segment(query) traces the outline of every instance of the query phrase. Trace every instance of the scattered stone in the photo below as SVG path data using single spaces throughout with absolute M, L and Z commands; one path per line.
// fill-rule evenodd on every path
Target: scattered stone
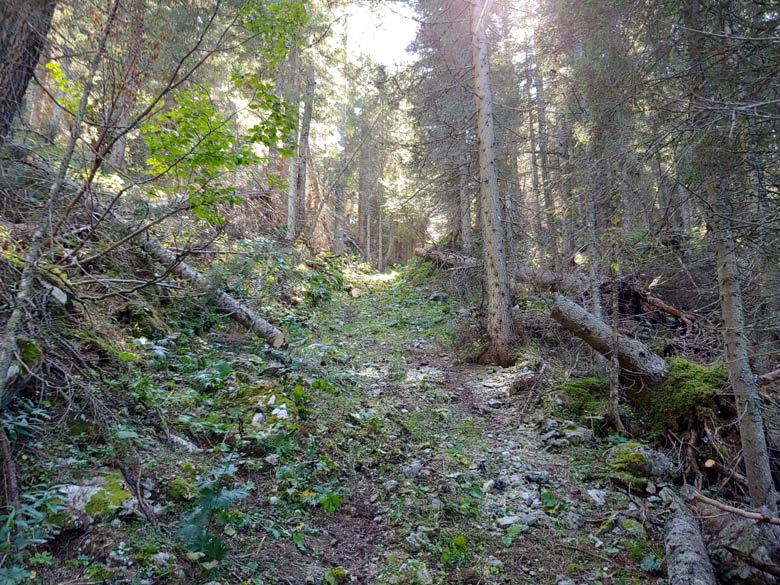
M 195 454 L 203 452 L 203 450 L 196 445 L 190 441 L 182 437 L 172 434 L 169 437 L 169 443 L 175 448 L 180 451 L 188 453 Z
M 263 369 L 263 374 L 271 376 L 274 376 L 279 374 L 285 370 L 284 364 L 277 362 L 271 362 Z
M 404 546 L 408 551 L 414 553 L 419 552 L 431 544 L 425 534 L 418 529 L 418 531 L 407 536 L 404 540 Z
M 538 373 L 530 369 L 523 369 L 517 373 L 511 381 L 508 389 L 509 395 L 516 395 L 531 392 L 539 382 L 539 378 Z
M 258 412 L 253 415 L 251 422 L 251 426 L 255 428 L 261 428 L 265 424 L 266 418 L 263 413 Z
M 91 478 L 79 484 L 63 485 L 58 491 L 63 496 L 62 510 L 57 513 L 53 521 L 61 529 L 84 527 L 101 520 L 108 520 L 116 515 L 131 514 L 137 502 L 126 486 L 122 475 L 119 471 L 113 470 Z
M 442 302 L 446 300 L 447 296 L 443 293 L 438 291 L 434 291 L 429 295 L 428 300 L 439 302 Z
M 444 508 L 443 502 L 438 498 L 433 496 L 429 496 L 429 501 L 432 508 L 437 514 L 442 512 Z
M 492 492 L 494 488 L 495 484 L 494 480 L 490 479 L 490 480 L 485 481 L 482 486 L 482 492 L 486 494 Z
M 172 564 L 176 562 L 175 556 L 171 553 L 163 551 L 160 551 L 150 557 L 150 561 L 154 566 L 159 567 L 165 567 L 169 564 Z
M 398 481 L 394 480 L 395 479 L 390 479 L 383 484 L 385 491 L 389 493 L 393 492 L 397 489 L 398 485 Z
M 316 565 L 311 565 L 307 567 L 305 575 L 305 583 L 309 584 L 313 584 L 320 585 L 325 577 L 326 571 L 322 568 Z
M 498 409 L 503 407 L 505 403 L 501 400 L 496 398 L 492 398 L 487 401 L 487 406 L 494 409 Z
M 519 519 L 519 523 L 527 526 L 532 527 L 542 522 L 546 522 L 548 518 L 547 514 L 540 510 L 536 510 L 525 513 L 522 513 L 517 515 Z
M 606 459 L 611 479 L 633 487 L 645 487 L 650 479 L 667 478 L 673 473 L 672 461 L 664 454 L 638 442 L 628 442 L 613 447 L 607 452 Z
M 621 526 L 625 533 L 635 539 L 642 539 L 647 538 L 647 534 L 642 524 L 638 521 L 634 519 L 629 518 L 622 522 Z
M 574 531 L 578 530 L 584 524 L 584 519 L 582 515 L 572 510 L 568 510 L 563 514 L 561 518 L 564 524 L 568 530 Z
M 597 489 L 591 489 L 587 491 L 587 494 L 596 505 L 600 507 L 605 505 L 607 500 L 608 494 L 607 490 Z
M 405 476 L 410 479 L 416 479 L 420 474 L 423 468 L 422 462 L 418 461 L 413 461 L 410 465 L 406 466 L 403 470 Z
M 277 496 L 271 496 L 269 499 L 269 504 L 273 506 L 278 505 L 280 502 L 281 501 L 279 497 Z
M 529 481 L 533 483 L 542 484 L 548 483 L 550 474 L 546 471 L 525 471 L 525 478 Z
M 275 454 L 272 454 L 265 457 L 264 460 L 266 463 L 272 466 L 276 466 L 278 465 L 280 460 L 279 456 Z
M 556 429 L 552 429 L 554 430 L 551 430 L 546 433 L 541 437 L 543 442 L 547 442 L 556 438 L 560 436 L 561 432 Z
M 558 439 L 554 439 L 550 440 L 547 444 L 549 448 L 565 448 L 571 446 L 571 443 L 565 438 L 560 438 Z
M 576 582 L 570 579 L 560 579 L 557 581 L 557 585 L 576 585 Z
M 544 419 L 541 423 L 541 428 L 542 432 L 549 432 L 553 430 L 557 430 L 559 427 L 559 421 L 555 419 L 550 418 Z
M 577 445 L 592 443 L 594 439 L 593 431 L 584 427 L 576 427 L 572 429 L 568 429 L 564 431 L 564 438 L 572 444 Z
M 521 519 L 519 515 L 512 515 L 508 516 L 505 516 L 497 519 L 497 524 L 499 528 L 507 528 L 513 525 L 521 523 Z
M 413 583 L 421 585 L 433 585 L 433 579 L 429 570 L 426 564 L 420 561 L 415 560 L 411 560 L 406 562 L 399 567 L 399 573 L 405 576 L 405 579 L 411 578 Z M 405 583 L 408 581 L 404 580 L 398 583 Z

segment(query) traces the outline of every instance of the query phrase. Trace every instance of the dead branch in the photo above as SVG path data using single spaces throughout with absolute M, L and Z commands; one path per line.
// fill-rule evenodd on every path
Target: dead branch
M 742 517 L 754 520 L 757 522 L 780 526 L 780 518 L 770 516 L 757 512 L 753 512 L 732 506 L 718 501 L 708 497 L 695 490 L 691 490 L 689 494 L 689 498 L 707 504 L 723 511 L 738 515 Z

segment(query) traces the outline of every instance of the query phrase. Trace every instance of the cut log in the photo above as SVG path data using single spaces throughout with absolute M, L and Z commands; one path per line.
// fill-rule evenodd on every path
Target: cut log
M 678 510 L 672 516 L 666 525 L 664 542 L 666 554 L 667 572 L 669 585 L 718 585 L 698 523 L 691 515 L 682 510 Z
M 218 307 L 229 314 L 229 316 L 254 333 L 267 340 L 273 347 L 277 348 L 284 344 L 284 334 L 261 316 L 231 295 L 220 289 L 210 285 L 202 274 L 167 249 L 159 242 L 145 233 L 136 237 L 134 241 L 147 255 L 164 266 L 177 276 L 189 282 L 199 289 L 212 295 Z
M 612 331 L 607 324 L 577 304 L 559 295 L 556 295 L 551 317 L 572 333 L 609 359 L 612 355 Z M 627 376 L 639 379 L 648 386 L 659 386 L 668 377 L 669 369 L 665 360 L 653 352 L 644 344 L 637 340 L 620 335 L 617 343 L 618 359 L 622 370 Z
M 756 377 L 757 384 L 760 386 L 765 386 L 771 384 L 775 382 L 780 381 L 780 369 L 778 369 Z

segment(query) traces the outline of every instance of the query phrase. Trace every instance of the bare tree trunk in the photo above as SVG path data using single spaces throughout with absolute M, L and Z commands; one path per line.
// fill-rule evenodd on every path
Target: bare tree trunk
M 340 118 L 339 134 L 340 160 L 338 173 L 339 175 L 335 186 L 334 253 L 339 254 L 344 253 L 346 242 L 345 193 L 345 176 L 347 165 L 347 111 L 346 104 L 343 102 L 339 104 Z
M 461 239 L 464 251 L 470 253 L 473 246 L 473 238 L 471 220 L 471 203 L 468 191 L 468 168 L 469 166 L 468 157 L 464 157 L 464 167 L 461 168 L 459 175 L 459 182 L 458 201 Z
M 309 73 L 304 98 L 304 109 L 301 123 L 300 138 L 298 146 L 296 167 L 297 175 L 296 194 L 297 200 L 295 204 L 294 224 L 291 231 L 287 229 L 292 240 L 297 239 L 306 224 L 306 195 L 307 165 L 309 157 L 309 138 L 312 116 L 314 95 L 316 84 L 314 73 Z
M 544 230 L 543 223 L 543 207 L 540 189 L 539 171 L 537 163 L 537 157 L 538 145 L 536 136 L 534 115 L 532 109 L 532 96 L 531 92 L 532 80 L 530 57 L 526 55 L 526 88 L 528 104 L 528 121 L 529 143 L 531 158 L 531 169 L 532 187 L 534 203 L 534 223 L 536 243 L 540 251 L 546 248 L 546 243 L 547 237 Z
M 202 274 L 180 259 L 147 233 L 143 233 L 134 239 L 135 243 L 147 254 L 166 268 L 171 270 L 175 275 L 191 283 L 201 290 L 212 295 L 218 307 L 228 313 L 230 317 L 240 323 L 252 332 L 267 340 L 274 347 L 279 347 L 285 343 L 284 334 L 261 316 L 223 290 L 213 287 Z
M 487 328 L 489 340 L 489 347 L 482 360 L 508 366 L 512 362 L 511 347 L 514 336 L 510 309 L 511 299 L 504 237 L 505 233 L 502 217 L 496 163 L 495 137 L 492 107 L 492 93 L 490 79 L 489 51 L 485 29 L 485 20 L 488 16 L 491 0 L 473 0 L 472 32 L 474 81 L 477 110 L 477 133 L 479 141 L 479 157 L 481 188 L 480 193 L 487 307 Z
M 46 40 L 55 6 L 56 0 L 7 0 L 0 3 L 0 89 L 0 145 L 10 136 L 13 121 L 21 105 L 26 89 L 33 74 Z
M 134 0 L 126 15 L 131 24 L 131 33 L 130 42 L 121 71 L 123 76 L 122 84 L 119 88 L 118 105 L 118 115 L 113 123 L 115 127 L 110 135 L 120 134 L 104 160 L 111 168 L 122 171 L 126 170 L 125 155 L 127 139 L 127 130 L 129 126 L 138 93 L 141 88 L 143 65 L 142 61 L 144 53 L 144 21 L 145 13 L 143 0 Z
M 294 241 L 296 235 L 296 228 L 298 197 L 297 189 L 298 185 L 298 170 L 300 147 L 298 136 L 301 115 L 298 109 L 300 103 L 297 85 L 299 53 L 298 45 L 294 43 L 290 50 L 288 61 L 288 77 L 285 97 L 287 102 L 295 105 L 297 120 L 289 138 L 289 142 L 295 151 L 289 162 L 287 194 L 287 238 Z
M 545 226 L 547 231 L 547 249 L 553 269 L 558 269 L 560 262 L 558 224 L 552 190 L 550 175 L 548 155 L 548 136 L 546 116 L 546 104 L 544 94 L 544 80 L 537 64 L 532 62 L 535 66 L 532 74 L 536 91 L 535 98 L 539 133 L 538 141 L 541 170 L 542 189 L 544 205 Z
M 739 426 L 749 490 L 752 506 L 765 507 L 771 512 L 776 512 L 778 496 L 772 476 L 761 408 L 761 401 L 757 383 L 750 367 L 742 297 L 736 258 L 736 243 L 731 229 L 732 203 L 727 182 L 728 173 L 732 172 L 734 161 L 728 147 L 732 142 L 731 131 L 719 130 L 720 115 L 710 110 L 712 81 L 704 70 L 705 61 L 699 0 L 687 0 L 683 8 L 688 54 L 692 74 L 691 111 L 698 113 L 693 120 L 699 130 L 698 145 L 694 153 L 694 161 L 703 177 L 703 185 L 710 211 L 708 220 L 715 243 L 722 326 L 729 380 L 732 387 L 739 416 Z

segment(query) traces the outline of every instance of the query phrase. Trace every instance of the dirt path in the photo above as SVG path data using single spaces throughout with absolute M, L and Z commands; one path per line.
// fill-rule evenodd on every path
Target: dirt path
M 509 387 L 518 370 L 457 363 L 451 348 L 432 338 L 436 327 L 397 327 L 399 308 L 381 294 L 369 294 L 339 311 L 340 330 L 346 330 L 344 348 L 360 347 L 350 372 L 359 379 L 365 416 L 377 422 L 371 438 L 382 457 L 368 460 L 350 486 L 350 518 L 373 515 L 373 526 L 340 520 L 355 531 L 342 531 L 342 541 L 360 541 L 348 571 L 358 583 L 594 583 L 651 583 L 658 578 L 638 566 L 643 560 L 649 568 L 661 555 L 651 535 L 657 531 L 646 501 L 613 489 L 600 475 L 606 443 L 593 440 L 585 429 L 583 442 L 552 453 L 541 435 L 554 436 L 563 423 L 539 413 L 538 392 L 509 396 Z

